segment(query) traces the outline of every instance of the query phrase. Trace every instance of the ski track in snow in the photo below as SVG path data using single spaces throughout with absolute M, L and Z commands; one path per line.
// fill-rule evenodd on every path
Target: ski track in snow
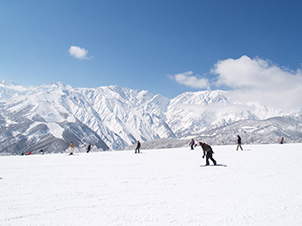
M 28 225 L 33 226 L 103 225 L 101 226 L 172 225 L 204 226 L 209 225 L 221 226 L 230 225 L 252 225 L 297 226 L 302 224 L 302 179 L 301 175 L 302 144 L 286 144 L 282 145 L 243 145 L 244 151 L 235 151 L 236 146 L 213 146 L 214 158 L 225 167 L 199 167 L 205 163 L 200 147 L 192 151 L 187 148 L 155 150 L 142 150 L 142 155 L 129 151 L 90 153 L 82 153 L 71 156 L 64 154 L 34 155 L 28 156 L 0 156 L 0 226 Z

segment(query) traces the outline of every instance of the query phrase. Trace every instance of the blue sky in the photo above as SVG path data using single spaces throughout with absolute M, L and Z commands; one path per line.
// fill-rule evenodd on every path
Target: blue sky
M 10 80 L 25 86 L 47 84 L 60 81 L 73 87 L 93 87 L 115 85 L 141 90 L 148 90 L 154 94 L 159 94 L 172 98 L 183 92 L 210 89 L 231 89 L 242 90 L 248 88 L 254 92 L 262 89 L 267 90 L 271 87 L 253 84 L 254 78 L 262 79 L 262 74 L 266 75 L 265 80 L 268 84 L 275 74 L 268 74 L 275 69 L 280 71 L 281 81 L 291 80 L 291 86 L 285 88 L 301 91 L 301 86 L 297 87 L 293 85 L 301 82 L 302 44 L 302 1 L 290 0 L 256 0 L 250 1 L 236 0 L 152 0 L 102 1 L 26 0 L 1 0 L 0 5 L 0 80 Z M 245 74 L 247 68 L 254 65 L 256 74 Z

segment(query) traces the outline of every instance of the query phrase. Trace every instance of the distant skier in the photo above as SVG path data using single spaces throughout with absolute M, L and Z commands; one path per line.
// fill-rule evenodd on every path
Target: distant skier
M 42 148 L 40 151 L 41 156 L 42 155 L 44 155 L 44 152 Z
M 75 146 L 71 140 L 70 147 L 70 154 L 68 155 L 73 155 L 73 153 Z
M 280 143 L 281 144 L 285 143 L 284 142 L 284 137 L 282 137 Z
M 138 140 L 137 145 L 135 151 L 135 153 L 140 153 L 141 144 Z
M 241 138 L 238 134 L 237 136 L 237 146 L 236 150 L 237 152 L 239 148 L 239 146 L 242 151 L 243 149 L 241 145 Z
M 211 159 L 211 160 L 215 166 L 217 164 L 215 159 L 213 157 L 214 152 L 213 151 L 210 145 L 200 142 L 199 143 L 200 145 L 203 150 L 203 154 L 202 158 L 204 158 L 206 155 L 206 166 L 210 165 L 209 164 L 209 159 Z
M 90 143 L 87 148 L 87 153 L 89 153 L 91 149 L 92 146 L 91 143 Z
M 191 150 L 194 150 L 194 146 L 195 142 L 194 139 L 192 139 L 189 145 L 191 146 Z

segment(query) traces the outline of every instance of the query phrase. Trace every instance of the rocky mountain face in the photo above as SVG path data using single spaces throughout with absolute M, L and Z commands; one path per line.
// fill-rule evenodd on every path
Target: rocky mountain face
M 22 152 L 36 152 L 41 149 L 47 152 L 64 152 L 68 147 L 71 140 L 82 150 L 90 143 L 99 150 L 120 150 L 134 143 L 138 140 L 149 143 L 160 143 L 160 139 L 167 139 L 175 143 L 175 140 L 191 137 L 206 137 L 215 144 L 226 143 L 232 140 L 239 133 L 246 137 L 246 142 L 255 142 L 268 143 L 273 142 L 281 136 L 285 136 L 287 141 L 296 142 L 301 142 L 301 112 L 291 113 L 285 112 L 255 103 L 241 103 L 233 100 L 227 91 L 205 91 L 184 93 L 171 100 L 160 95 L 154 95 L 146 91 L 141 91 L 115 86 L 92 88 L 72 88 L 71 86 L 58 83 L 36 87 L 26 87 L 6 82 L 0 82 L 0 153 L 20 154 Z

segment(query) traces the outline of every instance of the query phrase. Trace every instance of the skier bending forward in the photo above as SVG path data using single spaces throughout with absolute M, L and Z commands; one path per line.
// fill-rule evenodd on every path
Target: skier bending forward
M 216 162 L 213 157 L 213 153 L 214 153 L 210 145 L 200 142 L 199 143 L 203 150 L 203 154 L 202 158 L 204 158 L 206 155 L 206 166 L 209 165 L 209 159 L 211 159 L 211 160 L 214 164 L 215 166 L 216 164 Z

